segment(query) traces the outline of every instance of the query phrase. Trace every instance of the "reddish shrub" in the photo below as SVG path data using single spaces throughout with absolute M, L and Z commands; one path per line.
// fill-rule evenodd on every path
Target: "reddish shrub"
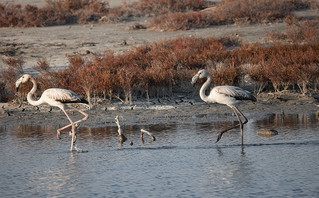
M 310 2 L 299 0 L 292 1 L 288 0 L 275 1 L 271 0 L 224 0 L 219 4 L 217 5 L 216 10 L 216 17 L 219 19 L 220 23 L 234 23 L 237 21 L 243 21 L 255 23 L 258 22 L 266 22 L 278 20 L 290 15 L 292 10 L 297 9 L 308 7 L 310 6 Z
M 255 65 L 250 64 L 246 64 L 241 67 L 243 67 L 243 71 L 248 74 L 251 79 L 255 81 L 256 85 L 255 91 L 258 96 L 265 88 L 270 81 L 268 77 L 265 75 L 266 71 L 265 69 L 265 65 L 261 64 Z
M 264 46 L 260 44 L 243 44 L 234 48 L 228 48 L 229 43 L 227 39 L 183 37 L 156 42 L 132 49 L 122 54 L 115 55 L 113 51 L 107 51 L 104 55 L 92 57 L 88 60 L 80 56 L 76 56 L 69 59 L 70 63 L 67 68 L 56 71 L 50 71 L 45 60 L 39 60 L 37 68 L 41 73 L 37 79 L 41 89 L 52 87 L 59 87 L 69 89 L 81 94 L 85 94 L 89 100 L 93 96 L 114 97 L 132 103 L 133 97 L 163 97 L 170 96 L 173 92 L 174 88 L 181 89 L 178 85 L 185 83 L 189 84 L 192 74 L 202 68 L 208 68 L 213 76 L 214 84 L 237 84 L 240 76 L 247 74 L 257 83 L 257 94 L 264 89 L 266 83 L 272 84 L 276 92 L 298 86 L 301 93 L 305 93 L 310 89 L 317 89 L 319 81 L 319 44 L 289 45 L 278 44 L 271 46 Z M 9 90 L 13 90 L 15 84 L 10 81 L 17 78 L 23 63 L 23 59 L 5 59 L 9 69 L 2 72 L 1 81 L 11 82 Z
M 49 64 L 46 59 L 39 59 L 36 66 L 35 66 L 32 68 L 41 73 L 42 72 L 48 72 L 49 68 Z
M 298 21 L 294 20 L 292 23 L 288 23 L 288 25 L 285 35 L 286 33 L 287 40 L 289 40 L 293 42 L 294 43 L 308 43 L 310 44 L 315 43 L 319 43 L 319 17 L 316 18 L 312 20 L 306 20 Z
M 275 41 L 280 41 L 299 44 L 303 44 L 308 43 L 306 44 L 318 43 L 319 41 L 319 17 L 310 20 L 308 19 L 300 20 L 300 22 L 297 18 L 293 17 L 286 17 L 287 29 L 283 32 L 278 32 L 274 31 L 267 34 L 267 37 L 271 40 L 277 42 Z
M 7 66 L 7 68 L 3 69 L 0 74 L 0 83 L 4 85 L 2 89 L 0 94 L 3 101 L 4 100 L 5 101 L 13 99 L 15 94 L 15 80 L 17 80 L 23 72 L 23 67 L 24 61 L 22 57 L 19 57 L 15 58 L 3 58 L 2 60 Z M 31 88 L 31 83 L 27 84 L 22 85 L 19 90 L 19 93 L 17 94 L 18 98 L 17 98 L 20 103 Z
M 312 87 L 313 89 L 317 89 L 318 82 L 319 78 L 319 64 L 311 63 L 313 64 L 304 65 L 300 65 L 297 67 L 295 72 L 298 74 L 297 77 L 297 81 L 296 83 L 302 94 L 306 94 L 307 93 L 309 88 Z
M 238 77 L 238 73 L 236 67 L 233 65 L 226 65 L 222 63 L 218 63 L 212 68 L 208 68 L 208 71 L 212 74 L 213 78 L 213 84 L 216 85 L 231 85 L 236 81 L 234 80 Z
M 169 13 L 178 12 L 183 12 L 200 10 L 206 8 L 208 3 L 206 1 L 202 0 L 140 0 L 139 2 L 133 3 L 133 7 L 135 8 L 136 12 L 140 14 L 141 15 L 149 14 L 157 16 Z
M 0 27 L 8 27 L 17 26 L 21 27 L 40 26 L 61 25 L 65 24 L 78 23 L 85 23 L 98 20 L 103 16 L 107 14 L 108 10 L 108 3 L 103 3 L 96 0 L 66 0 L 56 1 L 48 0 L 46 5 L 42 8 L 37 7 L 32 5 L 27 5 L 23 9 L 21 5 L 5 4 L 0 4 Z
M 2 60 L 8 67 L 13 69 L 15 71 L 19 73 L 23 73 L 23 67 L 24 61 L 22 57 L 20 55 L 19 57 L 13 58 L 11 57 L 7 58 L 3 58 Z
M 178 12 L 180 13 L 171 13 L 163 15 L 153 18 L 150 22 L 150 26 L 156 29 L 167 30 L 165 31 L 188 30 L 194 28 L 203 28 L 213 24 L 213 20 L 209 19 L 210 15 L 208 15 L 204 12 L 190 12 L 184 13 Z

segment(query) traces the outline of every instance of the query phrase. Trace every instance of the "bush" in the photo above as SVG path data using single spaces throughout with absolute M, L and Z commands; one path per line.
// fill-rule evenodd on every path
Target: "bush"
M 166 31 L 187 30 L 195 28 L 203 28 L 213 24 L 213 20 L 208 18 L 211 16 L 203 12 L 192 12 L 184 13 L 178 12 L 180 13 L 171 13 L 160 16 L 153 18 L 150 22 L 150 26 L 156 29 L 164 30 Z
M 299 0 L 283 0 L 279 1 L 267 0 L 224 0 L 217 4 L 210 1 L 200 0 L 140 0 L 130 4 L 123 2 L 120 7 L 110 8 L 108 2 L 101 2 L 97 0 L 48 0 L 46 5 L 42 9 L 32 5 L 28 5 L 23 8 L 20 4 L 15 5 L 11 4 L 0 4 L 0 27 L 33 27 L 59 25 L 102 21 L 115 22 L 126 20 L 132 17 L 155 17 L 150 24 L 151 27 L 163 30 L 185 30 L 193 28 L 200 28 L 212 25 L 242 23 L 260 23 L 281 20 L 286 17 L 291 15 L 292 10 L 318 6 L 314 2 Z
M 307 44 L 318 43 L 319 41 L 319 17 L 310 20 L 308 19 L 298 20 L 297 18 L 293 17 L 287 17 L 285 21 L 287 23 L 287 27 L 285 31 L 283 32 L 278 32 L 274 31 L 270 33 L 266 34 L 270 41 L 271 40 L 275 42 L 285 42 L 299 44 Z
M 290 45 L 278 44 L 271 46 L 264 46 L 260 44 L 238 44 L 227 38 L 218 39 L 214 38 L 179 37 L 174 39 L 165 40 L 134 48 L 122 54 L 116 54 L 112 51 L 108 51 L 99 56 L 93 56 L 88 59 L 80 56 L 76 56 L 69 59 L 69 64 L 67 68 L 55 71 L 50 71 L 45 60 L 39 60 L 35 67 L 40 73 L 37 79 L 41 91 L 50 87 L 59 87 L 69 89 L 86 96 L 89 101 L 95 104 L 91 97 L 116 98 L 127 103 L 131 103 L 138 97 L 147 99 L 171 96 L 174 91 L 186 91 L 179 87 L 182 84 L 189 84 L 192 76 L 200 69 L 206 68 L 212 73 L 214 85 L 238 85 L 241 76 L 247 75 L 256 82 L 258 95 L 268 85 L 273 86 L 268 89 L 272 91 L 293 90 L 297 87 L 302 94 L 308 93 L 310 89 L 317 90 L 319 81 L 319 43 L 299 45 Z M 9 67 L 2 71 L 0 83 L 9 85 L 4 90 L 0 90 L 2 100 L 13 99 L 14 83 L 12 79 L 17 79 L 22 70 L 23 60 L 20 58 L 3 60 Z M 31 84 L 23 88 L 21 93 L 25 94 L 31 89 Z M 233 43 L 236 47 L 228 48 Z
M 231 85 L 236 83 L 236 80 L 235 80 L 238 76 L 237 68 L 233 65 L 226 65 L 223 63 L 218 63 L 213 66 L 214 67 L 209 67 L 208 70 L 212 75 L 213 77 L 213 84 L 216 85 Z
M 299 0 L 292 1 L 288 0 L 275 1 L 271 0 L 223 0 L 214 7 L 211 7 L 210 9 L 190 12 L 182 13 L 178 11 L 165 13 L 152 19 L 149 24 L 152 28 L 169 31 L 186 30 L 193 28 L 203 28 L 212 25 L 230 24 L 253 23 L 264 23 L 282 20 L 286 17 L 291 15 L 291 11 L 298 9 L 310 7 L 310 2 Z
M 216 11 L 216 15 L 221 23 L 234 23 L 237 21 L 246 21 L 252 23 L 269 22 L 278 20 L 290 15 L 292 10 L 304 8 L 308 8 L 310 6 L 310 2 L 301 0 L 293 0 L 295 1 L 287 0 L 276 1 L 270 0 L 224 0 L 219 4 L 217 6 Z
M 4 101 L 12 100 L 14 98 L 15 92 L 15 81 L 12 79 L 18 79 L 18 78 L 23 72 L 23 66 L 24 62 L 22 57 L 18 57 L 14 58 L 3 58 L 2 60 L 7 66 L 7 68 L 3 69 L 0 75 L 0 83 L 4 85 L 2 89 L 0 91 L 1 100 Z M 31 89 L 31 83 L 27 85 L 21 86 L 20 90 L 21 90 L 18 95 L 18 100 L 19 100 L 24 96 L 25 96 L 27 92 Z
M 125 9 L 129 7 L 133 8 L 132 16 L 144 16 L 148 15 L 157 16 L 170 13 L 181 12 L 196 11 L 201 10 L 207 7 L 209 3 L 203 0 L 141 0 L 137 2 L 135 2 L 131 5 L 125 4 L 127 6 L 121 6 Z
M 46 5 L 42 9 L 32 5 L 27 5 L 23 8 L 20 4 L 15 5 L 11 4 L 0 4 L 0 27 L 35 27 L 56 25 L 60 25 L 78 23 L 85 23 L 99 20 L 103 16 L 107 14 L 108 10 L 108 3 L 103 3 L 96 0 L 66 0 L 56 1 L 48 0 Z

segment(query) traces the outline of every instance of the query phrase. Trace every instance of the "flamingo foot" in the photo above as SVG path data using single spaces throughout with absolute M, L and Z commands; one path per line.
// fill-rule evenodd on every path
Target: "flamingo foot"
M 60 137 L 60 133 L 61 134 L 59 130 L 57 130 L 57 139 L 61 139 Z

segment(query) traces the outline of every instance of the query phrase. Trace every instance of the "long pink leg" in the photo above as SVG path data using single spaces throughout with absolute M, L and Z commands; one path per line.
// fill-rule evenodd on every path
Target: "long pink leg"
M 220 140 L 223 134 L 224 133 L 230 130 L 238 127 L 239 125 L 241 132 L 241 143 L 243 146 L 243 125 L 247 123 L 248 121 L 246 117 L 241 113 L 237 107 L 231 107 L 233 110 L 239 122 L 240 123 L 236 125 L 229 128 L 218 133 L 218 135 L 216 143 Z M 243 119 L 244 117 L 244 121 L 242 121 L 238 115 L 238 112 Z
M 65 113 L 65 114 L 69 120 L 71 124 L 72 128 L 72 135 L 71 146 L 70 151 L 74 150 L 73 149 L 74 142 L 75 138 L 75 127 L 74 123 L 64 109 L 61 110 Z
M 81 119 L 75 122 L 74 121 L 74 125 L 80 122 L 87 120 L 88 116 L 89 115 L 84 112 L 72 106 L 71 106 L 72 108 L 79 112 L 83 115 L 84 115 L 84 118 Z M 71 123 L 71 124 L 65 126 L 57 130 L 57 139 L 60 139 L 60 135 L 61 131 L 73 125 L 72 124 L 72 122 L 70 121 Z M 70 120 L 71 120 L 70 117 L 67 115 L 65 111 L 64 111 L 68 118 Z
M 240 111 L 235 107 L 234 106 L 234 111 L 237 118 L 239 122 L 240 129 L 241 133 L 241 143 L 243 146 L 243 123 L 238 115 L 236 111 Z

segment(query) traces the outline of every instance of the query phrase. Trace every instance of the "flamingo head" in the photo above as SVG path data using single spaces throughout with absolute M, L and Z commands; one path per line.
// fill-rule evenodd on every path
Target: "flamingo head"
M 16 84 L 16 91 L 18 91 L 20 84 L 22 84 L 28 82 L 31 77 L 29 74 L 25 74 L 23 75 L 17 80 L 15 84 Z
M 205 69 L 203 69 L 199 71 L 198 72 L 197 74 L 193 76 L 192 81 L 193 82 L 191 82 L 193 86 L 194 86 L 198 79 L 204 78 L 210 76 L 210 73 Z

